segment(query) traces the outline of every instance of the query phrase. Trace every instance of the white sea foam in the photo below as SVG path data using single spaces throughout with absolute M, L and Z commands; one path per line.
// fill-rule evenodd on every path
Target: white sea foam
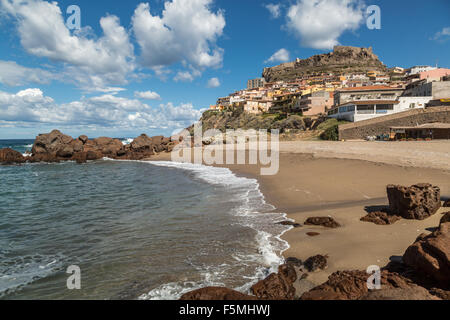
M 43 255 L 35 254 L 37 255 L 18 257 L 12 258 L 3 256 L 0 252 L 1 261 L 0 264 L 0 297 L 1 297 L 9 292 L 19 290 L 23 287 L 39 279 L 45 278 L 62 267 L 64 257 L 61 255 Z
M 131 141 L 132 143 L 134 139 L 132 138 L 124 138 L 126 139 L 122 139 L 121 141 L 123 145 L 127 145 L 131 143 Z
M 232 213 L 236 218 L 236 223 L 250 228 L 256 231 L 255 240 L 258 245 L 258 252 L 253 254 L 236 253 L 233 257 L 238 265 L 249 263 L 259 265 L 253 274 L 242 277 L 248 280 L 245 284 L 235 289 L 241 291 L 248 291 L 252 284 L 265 277 L 271 272 L 276 272 L 278 266 L 284 262 L 282 252 L 289 248 L 288 243 L 281 239 L 282 235 L 293 227 L 279 226 L 275 223 L 286 219 L 286 215 L 282 213 L 270 212 L 276 208 L 266 202 L 259 188 L 258 180 L 237 176 L 227 168 L 221 168 L 189 163 L 183 163 L 164 161 L 145 161 L 153 165 L 180 169 L 190 171 L 195 179 L 200 179 L 212 185 L 222 185 L 235 194 L 241 203 Z M 183 293 L 203 287 L 210 286 L 223 286 L 222 280 L 227 268 L 222 266 L 207 268 L 203 267 L 203 281 L 193 282 L 168 283 L 162 285 L 139 297 L 141 299 L 178 299 Z

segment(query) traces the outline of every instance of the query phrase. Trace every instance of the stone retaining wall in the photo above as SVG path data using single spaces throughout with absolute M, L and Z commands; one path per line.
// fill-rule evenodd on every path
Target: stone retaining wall
M 339 126 L 339 140 L 347 140 L 364 139 L 368 136 L 375 136 L 389 133 L 392 126 L 415 126 L 427 123 L 437 122 L 446 123 L 450 123 L 450 106 L 441 106 L 439 107 L 433 107 L 425 109 L 415 109 L 402 112 L 377 118 L 346 124 Z

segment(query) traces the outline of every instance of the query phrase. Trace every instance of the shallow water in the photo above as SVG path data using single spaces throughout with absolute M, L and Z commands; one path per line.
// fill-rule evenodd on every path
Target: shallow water
M 0 166 L 0 287 L 0 297 L 4 299 L 112 299 L 177 299 L 183 292 L 207 285 L 221 285 L 243 290 L 281 264 L 281 251 L 287 248 L 287 243 L 278 238 L 287 228 L 273 223 L 283 219 L 283 214 L 273 213 L 273 207 L 265 203 L 255 180 L 237 177 L 227 169 L 166 162 L 139 162 L 106 160 L 80 165 L 70 162 L 55 164 L 29 164 L 18 166 Z M 67 290 L 67 267 L 71 265 L 78 265 L 81 270 L 81 290 Z

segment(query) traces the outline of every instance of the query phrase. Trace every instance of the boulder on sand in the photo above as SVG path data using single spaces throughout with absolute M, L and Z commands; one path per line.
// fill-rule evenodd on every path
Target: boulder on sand
M 445 212 L 440 220 L 440 222 L 439 226 L 440 226 L 444 223 L 446 223 L 450 222 L 450 210 L 449 212 Z
M 423 220 L 436 213 L 441 206 L 440 195 L 440 188 L 427 183 L 421 183 L 408 187 L 396 185 L 387 185 L 387 194 L 389 202 L 390 213 L 398 215 L 406 219 L 412 219 Z
M 304 265 L 308 272 L 313 272 L 319 270 L 319 269 L 324 270 L 327 266 L 327 262 L 328 256 L 326 255 L 315 255 L 305 260 Z
M 401 219 L 401 217 L 395 215 L 391 215 L 386 212 L 382 211 L 379 211 L 375 212 L 371 212 L 369 213 L 365 216 L 360 219 L 361 221 L 374 223 L 378 225 L 388 225 L 392 224 Z
M 413 286 L 406 288 L 393 288 L 381 290 L 374 290 L 361 297 L 359 300 L 442 300 L 435 296 L 430 294 L 425 288 L 417 286 Z
M 446 222 L 447 217 L 441 223 L 438 229 L 429 235 L 423 235 L 419 236 L 415 243 L 409 247 L 408 247 L 403 256 L 403 262 L 415 270 L 416 272 L 424 277 L 429 277 L 438 282 L 440 287 L 445 288 L 450 288 L 450 222 Z
M 330 275 L 326 282 L 303 294 L 300 299 L 303 300 L 356 300 L 361 298 L 368 294 L 369 292 L 367 281 L 369 279 L 370 275 L 364 271 L 355 270 L 353 271 L 338 271 Z M 381 273 L 381 289 L 400 288 L 407 288 L 416 286 L 412 282 L 412 281 L 396 273 L 395 273 L 384 270 Z
M 314 225 L 321 226 L 329 228 L 335 228 L 340 227 L 340 224 L 330 217 L 310 217 L 303 223 L 306 225 Z
M 265 300 L 290 300 L 294 299 L 296 290 L 292 284 L 297 280 L 297 275 L 294 267 L 290 264 L 286 264 L 279 266 L 278 273 L 274 273 L 270 274 L 267 278 L 258 282 L 251 287 L 251 291 L 258 299 Z

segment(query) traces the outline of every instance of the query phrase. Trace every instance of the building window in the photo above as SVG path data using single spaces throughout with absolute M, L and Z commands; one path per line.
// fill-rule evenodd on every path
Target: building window
M 359 114 L 373 114 L 374 112 L 374 105 L 360 105 L 357 107 L 358 113 Z
M 377 110 L 392 110 L 394 109 L 392 104 L 379 104 L 381 105 L 377 105 Z

